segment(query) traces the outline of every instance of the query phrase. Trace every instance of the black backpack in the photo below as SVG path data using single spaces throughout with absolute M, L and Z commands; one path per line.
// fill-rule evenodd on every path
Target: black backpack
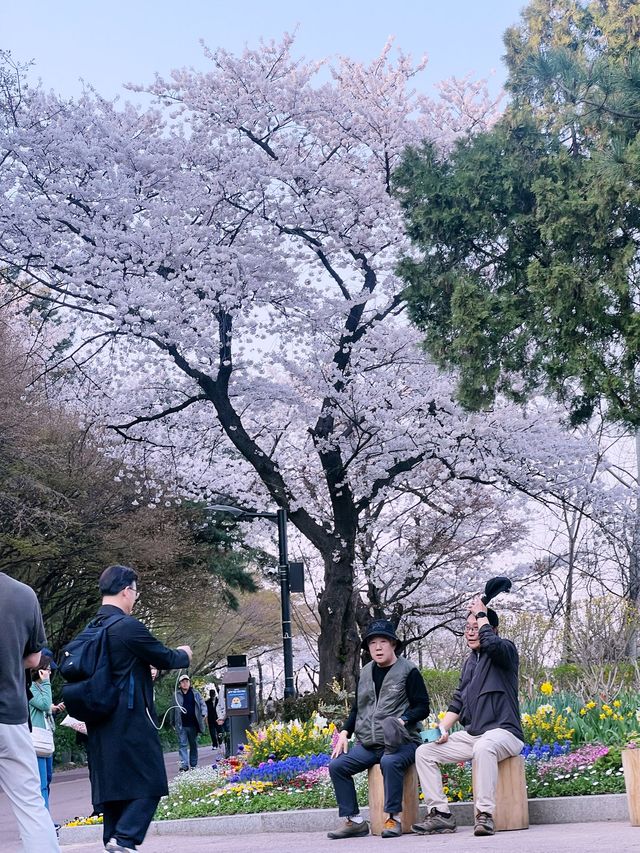
M 63 648 L 59 666 L 59 670 L 66 683 L 63 688 L 62 694 L 66 710 L 72 717 L 90 724 L 102 722 L 110 716 L 117 706 L 122 688 L 127 677 L 119 685 L 113 681 L 108 646 L 108 629 L 126 616 L 117 614 L 112 616 L 101 616 L 91 621 L 83 631 Z M 131 671 L 128 676 L 129 680 L 129 708 L 133 708 L 133 675 Z

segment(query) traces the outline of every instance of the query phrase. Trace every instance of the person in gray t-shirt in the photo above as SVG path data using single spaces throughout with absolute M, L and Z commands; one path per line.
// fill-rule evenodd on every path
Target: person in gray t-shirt
M 0 623 L 2 627 L 0 634 L 0 787 L 6 794 L 18 823 L 24 850 L 28 853 L 60 853 L 54 825 L 41 795 L 37 761 L 28 726 L 28 701 L 26 691 L 25 669 L 38 667 L 40 652 L 46 641 L 40 606 L 33 589 L 0 572 Z

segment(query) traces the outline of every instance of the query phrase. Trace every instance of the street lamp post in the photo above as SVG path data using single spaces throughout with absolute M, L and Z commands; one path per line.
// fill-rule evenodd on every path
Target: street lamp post
M 278 530 L 278 542 L 279 558 L 278 573 L 281 596 L 281 616 L 285 683 L 284 688 L 284 697 L 295 697 L 293 669 L 292 629 L 290 607 L 290 589 L 287 532 L 287 509 L 279 508 L 276 513 L 246 511 L 240 508 L 228 505 L 214 505 L 206 507 L 209 511 L 226 512 L 239 520 L 255 518 L 265 518 L 276 521 Z

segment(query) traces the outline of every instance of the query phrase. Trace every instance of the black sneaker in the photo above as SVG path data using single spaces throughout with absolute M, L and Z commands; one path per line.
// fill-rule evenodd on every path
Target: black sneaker
M 330 839 L 339 839 L 361 837 L 367 836 L 369 833 L 369 823 L 365 820 L 359 823 L 357 823 L 348 819 L 343 821 L 338 829 L 327 833 L 327 837 Z
M 476 836 L 489 836 L 494 835 L 495 832 L 493 818 L 491 814 L 484 812 L 477 812 L 475 819 L 474 834 Z
M 452 833 L 456 831 L 457 827 L 455 818 L 452 814 L 439 812 L 433 807 L 429 813 L 427 818 L 424 822 L 418 823 L 412 825 L 412 831 L 417 834 L 437 834 Z

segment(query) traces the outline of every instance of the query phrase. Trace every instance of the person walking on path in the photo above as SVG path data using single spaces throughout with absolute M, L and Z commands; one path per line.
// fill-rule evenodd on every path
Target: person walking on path
M 465 628 L 465 638 L 471 652 L 464 664 L 459 684 L 446 713 L 440 724 L 441 736 L 437 741 L 419 746 L 416 755 L 416 766 L 428 811 L 427 820 L 413 826 L 413 831 L 422 834 L 450 833 L 456 831 L 456 823 L 443 790 L 440 764 L 475 759 L 474 797 L 476 811 L 474 835 L 494 835 L 493 818 L 499 761 L 519 754 L 524 746 L 518 698 L 518 677 L 519 657 L 516 647 L 511 641 L 498 636 L 499 616 L 478 597 L 470 602 Z M 450 730 L 459 721 L 466 729 L 450 734 Z
M 28 725 L 29 714 L 27 693 L 25 686 L 26 669 L 32 669 L 38 666 L 46 639 L 40 607 L 34 590 L 0 572 L 0 663 L 0 787 L 5 792 L 19 826 L 19 831 L 25 853 L 59 853 L 59 846 L 53 822 L 42 797 L 38 764 Z
M 219 692 L 216 688 L 209 689 L 209 697 L 206 701 L 207 717 L 208 725 L 212 743 L 213 750 L 220 750 L 224 751 L 225 747 L 224 742 L 224 711 L 223 707 L 224 703 Z
M 180 770 L 185 771 L 196 768 L 198 762 L 198 736 L 205 731 L 208 717 L 207 705 L 199 691 L 194 689 L 191 685 L 190 677 L 185 673 L 179 678 L 179 689 L 176 695 L 177 705 L 174 711 L 174 723 L 179 741 Z
M 344 819 L 336 830 L 328 833 L 330 839 L 340 839 L 366 836 L 369 832 L 368 823 L 360 816 L 353 775 L 380 763 L 383 775 L 385 800 L 384 809 L 388 816 L 382 831 L 382 838 L 400 837 L 402 829 L 397 816 L 402 810 L 404 771 L 413 763 L 417 746 L 421 743 L 420 722 L 429 714 L 429 698 L 423 678 L 416 665 L 405 658 L 396 656 L 402 647 L 391 621 L 377 618 L 368 627 L 362 643 L 373 659 L 363 667 L 357 687 L 356 699 L 333 750 L 329 771 L 334 786 L 340 817 Z M 355 732 L 356 744 L 349 751 L 349 739 Z
M 105 569 L 98 582 L 103 595 L 102 604 L 97 615 L 98 620 L 116 616 L 123 617 L 106 628 L 113 681 L 123 685 L 115 711 L 104 721 L 87 725 L 89 764 L 93 803 L 100 803 L 103 811 L 103 830 L 104 848 L 107 853 L 122 853 L 133 850 L 142 843 L 161 797 L 168 793 L 167 779 L 154 706 L 151 666 L 164 670 L 178 669 L 189 665 L 192 653 L 189 645 L 170 650 L 153 636 L 145 626 L 130 614 L 139 595 L 137 571 L 125 566 L 115 565 Z

